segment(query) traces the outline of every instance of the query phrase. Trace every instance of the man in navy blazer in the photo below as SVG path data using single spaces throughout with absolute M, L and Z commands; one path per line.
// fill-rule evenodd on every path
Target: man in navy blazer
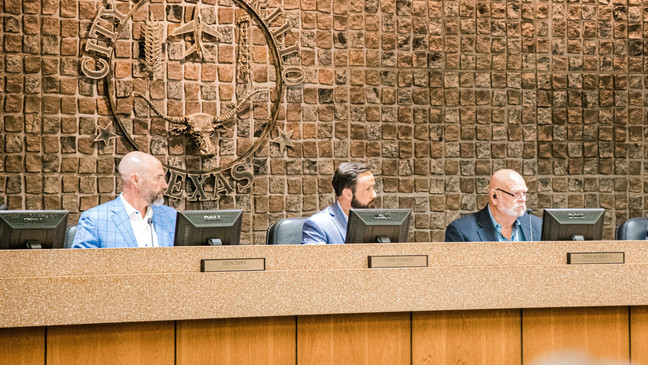
M 118 168 L 123 182 L 123 192 L 115 199 L 86 211 L 80 217 L 72 248 L 105 248 L 128 247 L 160 247 L 173 245 L 176 220 L 177 213 L 175 209 L 163 205 L 163 195 L 167 187 L 161 162 L 154 157 L 142 152 L 135 151 L 127 154 L 120 163 Z
M 542 220 L 536 216 L 528 214 L 526 205 L 528 189 L 524 180 L 518 173 L 512 170 L 505 169 L 495 172 L 491 178 L 489 189 L 489 204 L 479 211 L 454 221 L 446 228 L 445 242 L 468 242 L 491 241 L 495 242 L 522 241 L 539 241 L 541 237 Z
M 336 194 L 336 201 L 330 206 L 308 218 L 303 225 L 302 244 L 345 244 L 349 210 L 351 209 L 368 208 L 377 196 L 374 189 L 375 180 L 367 165 L 362 163 L 342 163 L 337 168 L 331 181 Z

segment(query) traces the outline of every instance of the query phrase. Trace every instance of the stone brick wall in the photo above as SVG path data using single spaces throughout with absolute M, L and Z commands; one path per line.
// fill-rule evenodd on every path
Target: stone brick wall
M 282 19 L 292 21 L 293 28 L 282 36 L 283 45 L 299 44 L 299 54 L 290 55 L 285 63 L 302 67 L 305 82 L 285 88 L 277 118 L 277 128 L 292 132 L 293 146 L 283 152 L 270 140 L 249 160 L 255 174 L 251 189 L 240 189 L 217 201 L 198 202 L 173 198 L 169 203 L 181 209 L 244 208 L 243 242 L 263 244 L 267 226 L 286 216 L 310 216 L 333 200 L 330 178 L 337 163 L 352 160 L 367 161 L 378 178 L 379 206 L 410 208 L 414 211 L 410 239 L 417 241 L 442 241 L 445 226 L 462 213 L 476 211 L 487 202 L 488 175 L 504 166 L 522 172 L 532 193 L 528 206 L 538 214 L 546 207 L 602 207 L 606 209 L 605 238 L 612 238 L 615 225 L 630 217 L 645 215 L 644 189 L 648 189 L 644 175 L 646 96 L 644 48 L 648 47 L 648 7 L 638 0 L 500 1 L 375 1 L 288 0 L 268 5 L 283 8 Z M 80 212 L 114 198 L 121 190 L 115 170 L 120 157 L 132 149 L 123 136 L 105 142 L 93 142 L 100 128 L 114 122 L 104 80 L 93 80 L 79 72 L 89 29 L 102 3 L 68 0 L 4 0 L 0 2 L 2 45 L 0 61 L 0 131 L 0 201 L 12 209 L 68 209 L 74 224 Z M 167 164 L 173 158 L 155 148 L 170 128 L 150 114 L 127 124 L 139 149 L 154 153 Z M 191 3 L 155 1 L 149 7 L 169 30 L 190 18 L 177 7 Z M 217 25 L 234 25 L 231 1 L 201 0 L 200 6 L 214 8 Z M 139 52 L 120 43 L 115 48 L 119 73 L 131 75 L 131 60 Z M 223 81 L 234 60 L 223 52 L 216 65 L 202 67 Z M 118 110 L 129 112 L 137 104 L 127 94 L 132 84 L 124 84 Z M 177 68 L 181 61 L 167 67 L 169 78 L 192 79 L 191 72 Z M 262 47 L 252 47 L 253 58 L 265 57 Z M 167 103 L 167 108 L 183 107 L 182 100 Z M 254 109 L 254 119 L 268 111 Z M 140 27 L 127 28 L 135 38 Z M 221 95 L 232 94 L 232 89 L 222 88 Z M 185 95 L 198 93 L 185 86 Z M 118 8 L 131 7 L 130 3 L 118 3 Z M 188 146 L 179 153 L 194 153 Z M 165 46 L 170 55 L 176 48 Z

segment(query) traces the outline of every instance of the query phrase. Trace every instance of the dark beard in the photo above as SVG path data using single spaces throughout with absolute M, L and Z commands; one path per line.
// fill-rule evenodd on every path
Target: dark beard
M 371 201 L 367 204 L 363 204 L 359 202 L 356 198 L 355 194 L 354 193 L 352 199 L 351 204 L 351 208 L 358 209 L 364 209 L 369 208 L 373 201 Z

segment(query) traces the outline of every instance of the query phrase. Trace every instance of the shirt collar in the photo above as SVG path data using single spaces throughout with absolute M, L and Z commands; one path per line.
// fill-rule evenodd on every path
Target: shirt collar
M 123 196 L 123 194 L 120 194 L 119 196 L 121 200 L 124 205 L 127 215 L 131 218 L 135 217 L 139 217 L 143 220 L 147 220 L 153 216 L 153 211 L 150 206 L 148 207 L 147 208 L 146 215 L 142 218 L 140 217 L 141 215 Z
M 336 203 L 338 206 L 338 207 L 343 214 L 345 220 L 348 224 L 348 217 L 347 215 L 342 208 L 338 200 Z

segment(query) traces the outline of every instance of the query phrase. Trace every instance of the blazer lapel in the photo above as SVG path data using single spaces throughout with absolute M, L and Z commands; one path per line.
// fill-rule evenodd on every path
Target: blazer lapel
M 489 210 L 488 212 L 489 206 L 487 203 L 486 207 L 477 213 L 477 222 L 480 227 L 477 232 L 481 240 L 482 241 L 486 241 L 495 242 L 499 240 L 497 240 L 495 228 L 490 217 Z
M 124 239 L 127 247 L 137 247 L 137 242 L 135 237 L 133 231 L 129 218 L 121 201 L 115 198 L 115 203 L 112 207 L 112 218 L 115 225 Z
M 329 212 L 337 229 L 341 239 L 340 243 L 345 243 L 346 237 L 347 227 L 347 223 L 344 216 L 344 212 L 338 206 L 337 202 L 329 207 Z
M 168 217 L 164 214 L 163 214 L 162 210 L 157 207 L 151 206 L 153 210 L 153 223 L 156 234 L 158 238 L 158 246 L 161 247 L 171 245 L 173 237 L 170 237 L 169 234 L 175 234 L 175 229 L 172 233 L 165 229 L 170 223 L 166 218 Z
M 531 216 L 526 213 L 522 216 L 523 217 L 518 218 L 520 223 L 521 229 L 524 236 L 525 241 L 529 241 L 533 238 L 534 242 L 535 241 L 541 240 L 540 239 L 539 235 L 535 234 L 532 235 L 532 231 L 533 227 L 531 227 Z

